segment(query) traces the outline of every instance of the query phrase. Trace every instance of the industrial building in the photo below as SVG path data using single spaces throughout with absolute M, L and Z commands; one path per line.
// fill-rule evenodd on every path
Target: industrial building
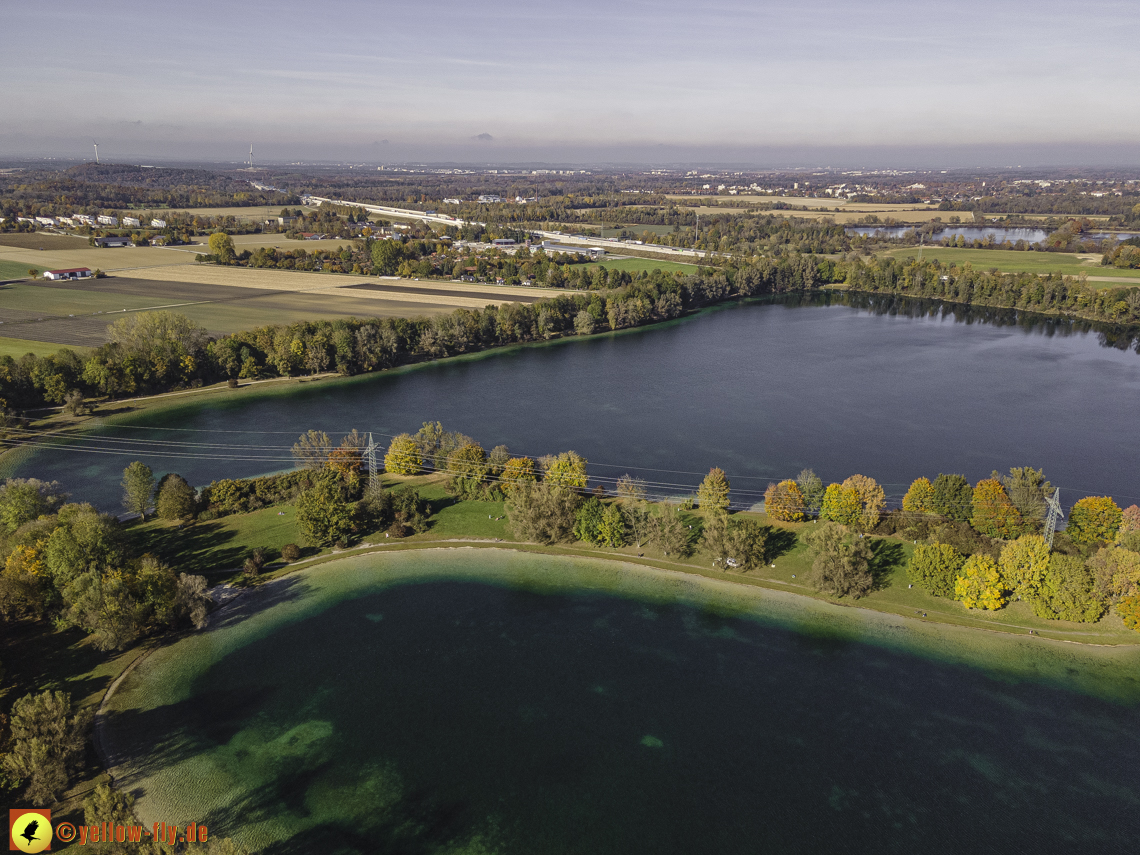
M 52 280 L 71 280 L 75 279 L 88 278 L 92 276 L 92 272 L 90 268 L 82 267 L 84 268 L 75 268 L 46 271 L 43 275 L 45 279 Z

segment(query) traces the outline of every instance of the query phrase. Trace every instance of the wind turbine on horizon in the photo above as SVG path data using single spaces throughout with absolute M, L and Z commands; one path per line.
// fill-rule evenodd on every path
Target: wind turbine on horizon
M 254 167 L 254 162 L 253 145 L 251 142 L 248 162 L 249 168 L 252 170 Z
M 96 162 L 98 164 L 100 163 L 98 154 L 98 150 L 97 143 L 96 143 L 93 138 L 93 144 L 95 152 Z

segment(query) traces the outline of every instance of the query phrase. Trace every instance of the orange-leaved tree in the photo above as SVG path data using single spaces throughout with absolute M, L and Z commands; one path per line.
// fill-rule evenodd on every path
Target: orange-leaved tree
M 1012 539 L 1018 537 L 1025 531 L 1026 527 L 1021 515 L 1010 499 L 1000 481 L 991 478 L 980 480 L 974 489 L 972 503 L 973 511 L 970 521 L 971 526 L 980 533 L 989 537 L 1001 539 Z
M 805 500 L 802 492 L 796 481 L 788 479 L 775 484 L 770 484 L 765 493 L 765 510 L 768 516 L 775 520 L 789 522 L 801 521 L 804 517 Z

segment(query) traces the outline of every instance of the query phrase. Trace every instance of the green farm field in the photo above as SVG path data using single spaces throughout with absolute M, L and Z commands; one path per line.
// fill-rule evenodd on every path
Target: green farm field
M 603 267 L 616 270 L 634 272 L 658 270 L 667 271 L 681 271 L 687 273 L 697 273 L 699 269 L 698 265 L 666 260 L 658 260 L 650 258 L 616 258 L 590 264 L 586 267 Z
M 41 357 L 51 355 L 64 346 L 59 344 L 13 338 L 0 337 L 0 356 L 10 356 L 14 359 L 18 359 L 28 353 L 33 353 Z M 86 353 L 86 348 L 74 346 L 71 348 Z
M 1140 285 L 1140 270 L 1127 270 L 1100 266 L 1098 256 L 1083 256 L 1071 253 L 1052 253 L 1029 251 L 998 250 L 934 247 L 926 247 L 922 252 L 923 258 L 960 265 L 970 264 L 976 269 L 987 270 L 993 268 L 1006 272 L 1054 273 L 1059 272 L 1068 275 L 1086 274 L 1092 279 L 1104 278 L 1130 280 Z M 887 254 L 898 258 L 917 257 L 920 250 L 914 246 L 901 249 L 890 250 Z M 1099 283 L 1094 280 L 1094 284 L 1110 285 L 1115 283 Z
M 0 280 L 4 280 L 26 278 L 28 269 L 32 266 L 27 264 L 16 261 L 0 259 Z

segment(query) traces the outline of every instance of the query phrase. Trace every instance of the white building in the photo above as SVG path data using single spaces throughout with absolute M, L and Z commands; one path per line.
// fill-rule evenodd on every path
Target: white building
M 156 219 L 152 219 L 150 224 L 152 228 L 166 228 L 167 224 L 165 220 L 154 218 Z
M 89 226 L 94 226 L 96 223 L 94 217 L 84 214 L 75 214 L 73 217 L 74 220 Z
M 460 205 L 462 202 L 462 200 L 455 198 L 447 198 L 443 199 L 443 204 Z
M 116 227 L 119 225 L 119 221 L 117 217 L 106 215 L 98 215 L 97 220 L 98 224 Z
M 37 223 L 38 223 L 44 226 L 53 227 L 57 225 L 57 222 L 54 218 L 50 217 L 37 216 L 35 219 Z
M 479 204 L 500 203 L 503 201 L 501 197 L 496 195 L 487 194 L 485 195 L 480 195 L 477 200 Z
M 92 277 L 92 272 L 90 268 L 82 267 L 84 268 L 75 268 L 46 271 L 43 275 L 45 279 L 52 280 L 61 280 L 87 278 Z
M 140 219 L 132 217 L 124 217 L 122 221 L 124 226 L 135 228 L 141 227 L 141 223 Z

